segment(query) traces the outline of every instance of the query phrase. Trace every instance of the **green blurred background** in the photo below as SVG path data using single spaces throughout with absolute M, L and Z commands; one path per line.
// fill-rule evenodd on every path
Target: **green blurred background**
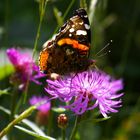
M 113 116 L 108 120 L 103 122 L 95 123 L 89 123 L 81 124 L 79 128 L 80 132 L 82 136 L 82 140 L 94 140 L 139 140 L 140 138 L 140 69 L 140 0 L 98 0 L 95 7 L 90 7 L 92 2 L 96 0 L 87 0 L 88 13 L 90 18 L 92 36 L 91 57 L 96 60 L 98 68 L 103 70 L 111 74 L 116 76 L 116 78 L 124 78 L 124 90 L 125 94 L 123 98 L 123 107 L 119 109 L 119 113 L 110 115 Z M 39 5 L 37 0 L 25 0 L 21 1 L 15 0 L 1 0 L 0 3 L 0 72 L 0 89 L 6 89 L 9 85 L 8 78 L 8 74 L 5 70 L 5 64 L 7 64 L 6 56 L 4 54 L 6 49 L 13 46 L 19 46 L 22 48 L 29 48 L 31 51 L 33 48 L 36 34 L 39 21 L 39 14 L 38 5 Z M 38 51 L 42 49 L 42 44 L 50 38 L 53 34 L 57 26 L 58 26 L 57 19 L 54 13 L 54 9 L 60 11 L 63 16 L 67 9 L 71 1 L 72 0 L 50 0 L 47 5 L 45 14 L 41 30 L 39 41 L 37 48 Z M 65 21 L 72 16 L 73 11 L 79 8 L 79 0 L 75 0 L 73 5 L 69 12 L 64 20 Z M 5 96 L 0 96 L 0 104 L 5 107 L 10 107 L 8 102 L 9 96 L 7 95 Z M 0 111 L 0 130 L 7 124 L 6 120 L 7 116 Z M 97 55 L 98 52 L 108 44 L 110 40 L 114 41 L 103 51 Z M 30 88 L 30 93 L 35 93 L 41 89 Z M 18 131 L 19 135 L 23 132 Z M 35 87 L 32 84 L 31 87 Z M 34 139 L 31 136 L 30 139 Z

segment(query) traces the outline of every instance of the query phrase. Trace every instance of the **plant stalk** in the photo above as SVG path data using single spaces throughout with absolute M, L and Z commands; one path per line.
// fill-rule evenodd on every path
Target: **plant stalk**
M 74 140 L 75 139 L 75 135 L 77 131 L 79 120 L 80 122 L 81 117 L 77 115 L 75 121 L 73 129 L 71 134 L 69 140 Z

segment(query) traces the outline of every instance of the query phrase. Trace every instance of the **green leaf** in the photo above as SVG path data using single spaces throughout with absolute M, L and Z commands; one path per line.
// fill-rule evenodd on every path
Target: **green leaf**
M 12 128 L 17 124 L 21 122 L 21 121 L 29 116 L 36 108 L 35 106 L 32 106 L 30 107 L 23 112 L 17 117 L 12 121 L 4 128 L 2 130 L 0 133 L 0 138 L 1 138 L 6 135 L 8 134 L 6 133 L 9 133 Z
M 106 118 L 103 117 L 103 118 L 97 118 L 97 114 L 98 114 L 98 112 L 94 113 L 96 115 L 90 117 L 90 118 L 87 119 L 85 118 L 85 119 L 84 118 L 81 120 L 81 123 L 84 123 L 84 122 L 90 122 L 95 124 L 95 123 L 102 122 L 102 121 L 105 121 L 111 118 L 111 117 L 106 117 Z M 96 114 L 97 113 L 97 114 Z
M 63 23 L 63 16 L 62 18 L 61 13 L 55 6 L 53 9 L 55 17 L 56 17 L 57 22 L 58 26 L 61 26 Z
M 66 109 L 59 107 L 53 107 L 52 109 L 53 111 L 58 113 L 62 113 L 66 111 Z
M 0 80 L 1 80 L 8 76 L 15 71 L 14 70 L 14 69 L 12 65 L 6 65 L 1 67 L 0 68 Z
M 106 118 L 102 118 L 94 119 L 93 122 L 98 122 L 105 121 L 111 118 L 112 117 L 108 117 Z
M 30 128 L 35 132 L 41 135 L 45 136 L 45 133 L 34 123 L 27 119 L 23 119 L 22 122 L 24 124 Z M 7 109 L 1 106 L 0 105 L 0 110 L 1 110 L 7 114 L 10 115 L 11 113 L 10 114 L 10 110 Z M 13 116 L 16 118 L 19 116 L 17 115 Z
M 0 90 L 0 96 L 4 94 L 9 94 L 8 90 L 9 92 L 9 88 L 2 90 Z
M 44 136 L 40 135 L 39 134 L 27 129 L 20 126 L 16 126 L 18 125 L 14 126 L 16 128 L 32 136 L 41 140 L 56 140 L 53 138 L 48 136 Z

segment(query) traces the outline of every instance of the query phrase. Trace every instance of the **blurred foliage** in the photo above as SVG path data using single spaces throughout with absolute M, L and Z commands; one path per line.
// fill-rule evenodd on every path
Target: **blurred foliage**
M 95 123 L 88 122 L 82 123 L 79 127 L 79 134 L 77 134 L 77 138 L 81 135 L 81 140 L 86 140 L 84 139 L 93 140 L 112 140 L 110 139 L 119 140 L 139 140 L 140 138 L 140 67 L 140 7 L 139 9 L 140 1 L 138 0 L 118 0 L 114 1 L 110 0 L 98 0 L 95 8 L 96 8 L 93 16 L 90 20 L 91 24 L 92 39 L 92 43 L 90 57 L 95 58 L 97 62 L 97 66 L 101 69 L 106 71 L 111 74 L 117 77 L 122 77 L 124 80 L 125 87 L 124 91 L 125 95 L 123 98 L 123 107 L 121 108 L 119 113 L 111 115 L 112 117 L 106 121 Z M 7 48 L 14 46 L 19 46 L 22 48 L 28 48 L 33 49 L 33 46 L 39 22 L 39 15 L 38 2 L 34 0 L 26 0 L 22 1 L 14 0 L 0 1 L 0 53 Z M 70 17 L 75 9 L 79 8 L 79 0 L 75 1 L 67 15 L 64 19 L 59 17 L 61 12 L 62 16 L 63 16 L 69 5 L 71 1 L 69 0 L 50 0 L 47 5 L 45 14 L 41 30 L 38 48 L 36 49 L 41 50 L 42 48 L 42 44 L 50 38 L 51 38 L 57 26 Z M 0 56 L 0 60 L 6 65 L 0 65 L 0 92 L 1 92 L 8 87 L 10 87 L 8 75 L 13 71 L 7 62 L 4 58 Z M 28 98 L 32 96 L 32 94 L 38 94 L 43 93 L 43 88 L 38 86 L 37 87 L 32 83 L 29 88 L 29 93 Z M 4 95 L 4 94 L 0 96 L 0 102 L 1 106 L 8 108 L 10 107 L 9 100 L 11 97 L 8 92 L 8 95 Z M 8 116 L 4 113 L 0 111 L 0 130 L 8 124 L 9 120 Z M 16 135 L 22 139 L 34 139 L 27 136 L 18 130 L 14 129 L 13 131 Z M 68 130 L 68 136 L 73 124 L 73 115 L 70 119 L 71 123 L 69 123 L 70 130 Z M 114 41 L 109 46 L 99 53 L 98 52 L 103 48 L 110 42 L 110 39 Z M 54 122 L 55 129 L 58 129 L 56 125 L 56 121 L 55 117 L 59 114 L 55 113 Z M 53 137 L 58 137 L 61 130 L 58 130 Z M 90 4 L 91 0 L 87 0 L 87 7 L 91 6 Z M 20 108 L 20 112 L 24 110 L 27 105 Z M 34 119 L 33 115 L 29 118 L 32 120 Z M 88 9 L 89 13 L 91 11 Z

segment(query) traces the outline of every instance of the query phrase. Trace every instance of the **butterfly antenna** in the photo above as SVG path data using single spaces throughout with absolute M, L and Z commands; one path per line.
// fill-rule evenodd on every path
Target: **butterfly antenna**
M 109 50 L 109 51 L 97 56 L 99 58 L 104 56 L 111 52 L 111 50 Z
M 95 64 L 95 66 L 94 66 L 96 70 L 99 70 L 98 66 Z
M 98 52 L 97 53 L 95 56 L 96 58 L 96 56 L 100 57 L 106 55 L 108 53 L 104 53 L 103 55 L 98 56 L 101 52 L 105 50 L 109 45 L 110 47 L 110 45 L 113 41 L 114 40 L 109 40 L 111 41 L 104 46 L 106 47 L 104 47 Z M 107 52 L 112 52 L 110 50 Z

